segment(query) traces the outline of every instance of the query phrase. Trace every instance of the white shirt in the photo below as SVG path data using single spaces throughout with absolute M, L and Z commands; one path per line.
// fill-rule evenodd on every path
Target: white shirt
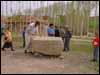
M 38 32 L 38 27 L 35 27 L 35 23 L 30 23 L 28 27 L 26 29 L 26 33 L 27 37 L 29 35 L 35 34 L 35 36 Z

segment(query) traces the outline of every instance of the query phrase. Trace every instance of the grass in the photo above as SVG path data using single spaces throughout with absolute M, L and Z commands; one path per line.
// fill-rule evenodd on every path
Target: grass
M 22 33 L 16 32 L 12 32 L 12 36 L 13 38 L 18 37 L 22 35 Z
M 79 42 L 81 41 L 71 41 L 71 46 L 70 44 L 71 50 L 78 52 L 83 52 L 89 54 L 89 55 L 92 54 L 93 50 L 92 44 L 89 42 L 83 41 Z M 22 43 L 22 38 L 21 34 L 19 34 L 14 32 L 12 33 L 13 41 L 16 42 Z M 19 38 L 19 36 L 20 36 L 20 37 Z
M 71 47 L 70 45 L 71 49 L 71 50 L 79 52 L 83 52 L 89 54 L 89 55 L 93 52 L 93 48 L 91 43 L 89 42 L 88 42 L 84 41 L 86 42 L 82 41 L 83 42 L 75 41 L 71 41 Z
M 83 52 L 89 54 L 89 55 L 92 54 L 93 50 L 92 43 L 91 42 L 83 41 L 79 42 L 81 41 L 71 41 L 71 46 L 70 44 L 71 50 L 78 52 Z M 21 33 L 19 34 L 14 32 L 12 33 L 13 41 L 16 42 L 22 43 L 22 38 Z
M 93 55 L 93 48 L 91 43 L 89 42 L 84 42 L 72 41 L 71 44 L 71 49 L 73 52 L 77 52 L 81 54 L 84 53 L 90 56 L 91 57 L 90 61 L 92 59 Z M 97 72 L 99 72 L 99 61 L 92 64 L 94 64 L 94 70 Z M 91 63 L 92 63 L 92 62 L 91 61 Z
M 91 42 L 82 41 L 80 42 L 80 41 L 71 41 L 70 45 L 71 44 L 70 47 L 72 52 L 76 52 L 81 54 L 81 53 L 84 53 L 90 56 L 91 57 L 90 61 L 92 59 L 92 55 L 93 55 L 93 47 L 92 47 L 92 43 Z M 18 46 L 22 46 L 22 37 L 19 34 L 16 33 L 13 33 L 13 41 L 17 45 L 18 44 Z M 94 70 L 96 70 L 97 72 L 99 72 L 99 61 L 95 63 L 95 67 L 94 67 Z M 19 35 L 19 36 L 18 35 Z M 19 37 L 20 36 L 20 37 Z

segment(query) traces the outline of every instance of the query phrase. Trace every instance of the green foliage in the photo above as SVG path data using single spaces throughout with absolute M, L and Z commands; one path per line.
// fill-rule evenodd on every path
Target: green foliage
M 92 28 L 97 28 L 97 27 L 99 23 L 95 20 L 91 20 L 90 22 L 89 20 L 89 27 Z
M 20 15 L 18 15 L 14 16 L 8 17 L 9 20 L 20 22 L 22 21 L 22 19 Z
M 53 18 L 49 18 L 49 22 L 52 23 L 53 23 L 54 19 Z
M 55 20 L 55 24 L 58 25 L 65 25 L 65 17 L 64 16 L 60 16 L 57 18 L 49 18 L 49 22 L 52 23 L 54 23 Z
M 82 41 L 84 42 L 74 41 L 72 41 L 71 44 L 71 50 L 78 52 L 79 52 L 85 53 L 90 55 L 94 52 L 93 51 L 92 43 L 86 42 Z
M 65 24 L 65 20 L 64 16 L 60 16 L 59 20 L 60 18 L 60 25 L 64 25 Z

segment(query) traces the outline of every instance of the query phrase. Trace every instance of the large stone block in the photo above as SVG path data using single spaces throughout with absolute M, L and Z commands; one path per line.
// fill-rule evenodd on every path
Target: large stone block
M 63 50 L 63 42 L 61 38 L 59 37 L 43 37 L 35 36 L 37 37 L 33 37 L 32 48 L 32 52 L 35 52 L 33 51 L 37 52 L 47 55 L 61 55 L 61 54 Z

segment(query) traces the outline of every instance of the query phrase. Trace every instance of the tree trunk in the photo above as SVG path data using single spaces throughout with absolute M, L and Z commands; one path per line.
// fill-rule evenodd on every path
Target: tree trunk
M 96 4 L 95 15 L 94 17 L 98 16 L 97 15 L 97 1 L 95 2 Z M 94 36 L 96 31 L 95 28 L 95 24 L 94 26 Z M 95 20 L 95 19 L 94 18 L 94 20 Z M 96 20 L 97 20 L 97 19 L 96 18 Z

